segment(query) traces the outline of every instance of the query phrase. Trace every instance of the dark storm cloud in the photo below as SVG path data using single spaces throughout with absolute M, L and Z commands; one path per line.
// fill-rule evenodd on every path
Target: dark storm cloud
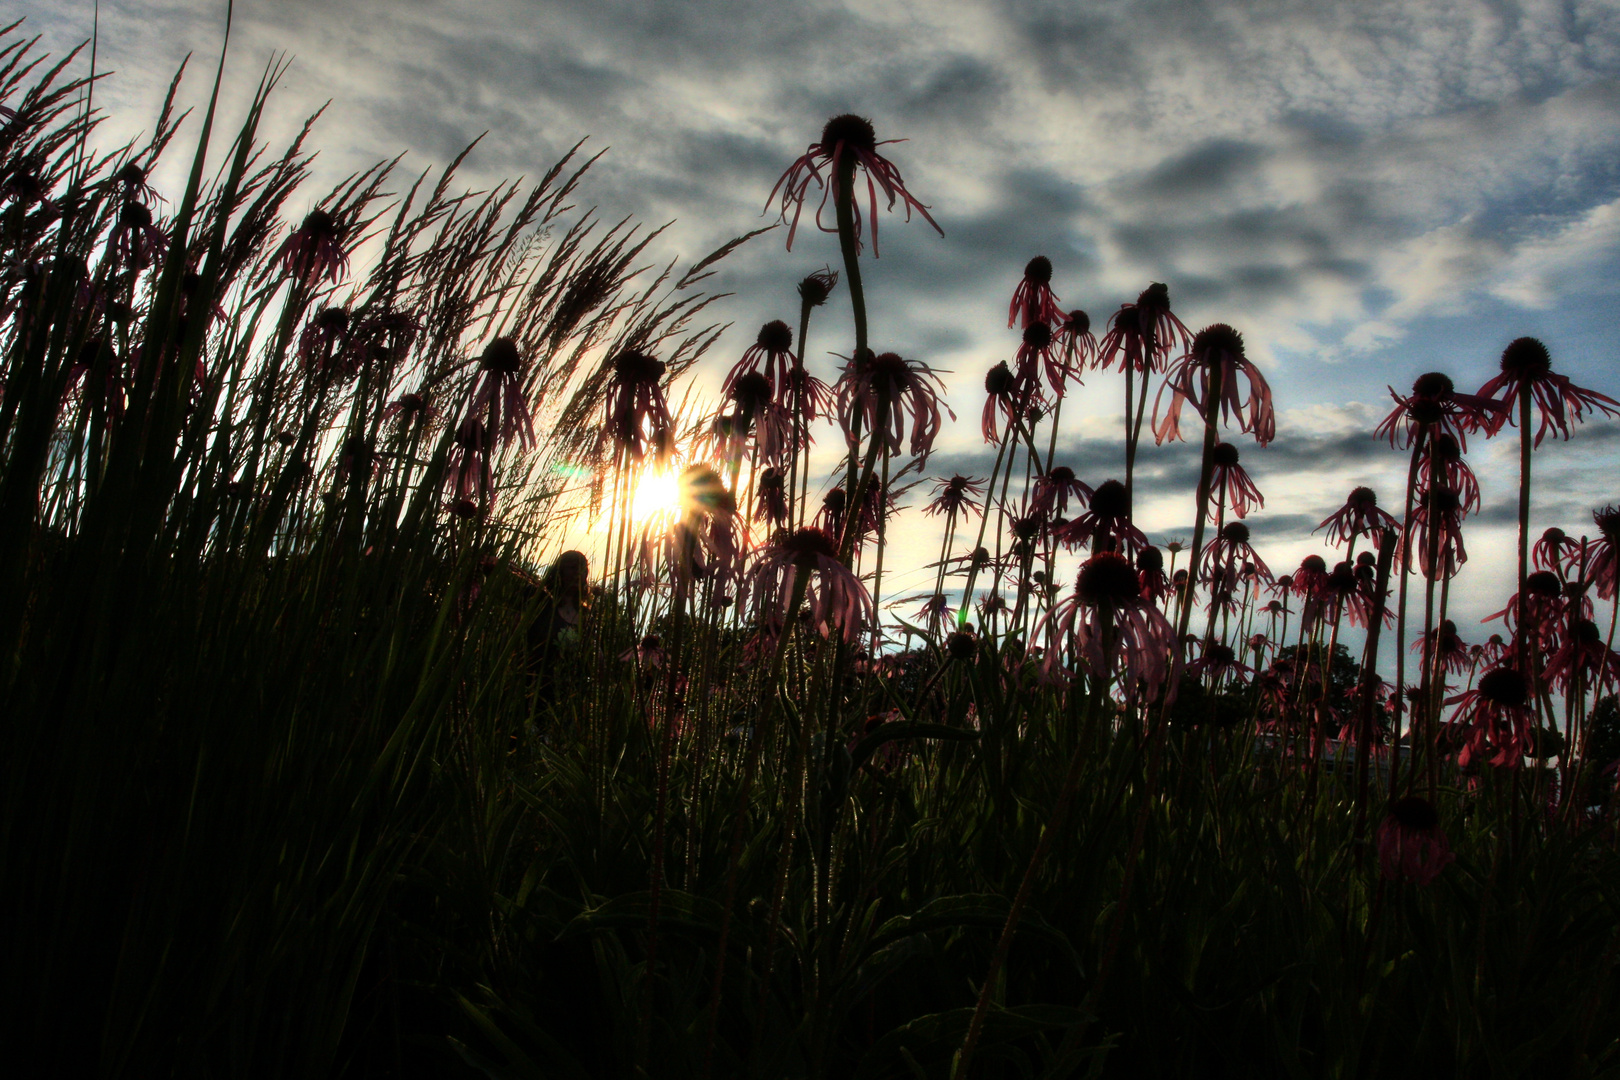
M 1270 152 L 1266 147 L 1251 143 L 1218 138 L 1156 165 L 1132 186 L 1136 197 L 1184 203 L 1188 200 L 1220 191 L 1239 179 L 1253 177 Z

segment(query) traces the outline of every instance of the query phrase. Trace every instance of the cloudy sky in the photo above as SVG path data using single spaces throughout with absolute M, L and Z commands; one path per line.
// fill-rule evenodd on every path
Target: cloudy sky
M 948 437 L 937 468 L 989 470 L 975 431 L 984 371 L 1017 343 L 1004 326 L 1007 298 L 1029 256 L 1049 255 L 1061 299 L 1101 319 L 1151 281 L 1168 282 L 1176 311 L 1193 327 L 1216 320 L 1235 324 L 1267 371 L 1283 414 L 1275 445 L 1244 453 L 1269 502 L 1252 524 L 1274 566 L 1290 566 L 1315 545 L 1308 531 L 1359 482 L 1398 502 L 1405 460 L 1369 434 L 1389 395 L 1425 370 L 1446 370 L 1467 390 L 1491 376 L 1503 345 L 1523 333 L 1541 337 L 1576 381 L 1620 396 L 1620 8 L 1611 3 L 1412 0 L 1397 2 L 1002 2 L 866 3 L 601 0 L 347 3 L 239 1 L 229 82 L 240 105 L 273 49 L 294 57 L 275 112 L 282 126 L 332 98 L 318 138 L 328 176 L 403 150 L 417 167 L 444 163 L 476 135 L 491 133 L 469 162 L 472 178 L 536 175 L 578 138 L 608 148 L 589 193 L 605 215 L 675 222 L 666 251 L 695 257 L 755 226 L 774 180 L 835 112 L 869 115 L 909 184 L 946 231 L 885 219 L 881 259 L 865 269 L 874 343 L 946 370 L 960 422 Z M 117 71 L 102 99 L 124 127 L 149 123 L 174 66 L 187 51 L 211 65 L 219 47 L 223 2 L 107 3 L 101 5 L 101 64 Z M 723 312 L 737 323 L 712 366 L 741 352 L 760 323 L 796 311 L 792 282 L 838 257 L 835 239 L 809 231 L 788 254 L 775 234 L 726 261 L 716 284 L 737 293 Z M 1590 531 L 1589 508 L 1619 498 L 1620 427 L 1596 422 L 1537 453 L 1536 525 Z M 1471 455 L 1485 490 L 1486 512 L 1468 531 L 1471 562 L 1456 600 L 1460 624 L 1501 606 L 1511 556 L 1515 463 L 1512 447 L 1479 444 Z M 1095 482 L 1117 472 L 1117 387 L 1107 375 L 1091 379 L 1059 456 Z M 1196 450 L 1175 446 L 1147 454 L 1146 524 L 1160 535 L 1190 529 Z M 58 51 L 89 35 L 91 4 L 75 0 L 28 9 L 29 25 Z M 821 348 L 847 351 L 847 329 L 827 320 Z M 905 537 L 926 544 L 925 522 L 910 522 Z M 832 368 L 813 342 L 810 365 Z

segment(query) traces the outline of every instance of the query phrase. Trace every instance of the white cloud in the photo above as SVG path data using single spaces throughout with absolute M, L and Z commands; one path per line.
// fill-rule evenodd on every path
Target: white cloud
M 1573 287 L 1610 291 L 1615 287 L 1611 281 L 1594 282 L 1594 272 L 1620 255 L 1620 199 L 1594 207 L 1548 236 L 1528 241 L 1514 250 L 1489 289 L 1495 295 L 1526 308 L 1550 308 Z

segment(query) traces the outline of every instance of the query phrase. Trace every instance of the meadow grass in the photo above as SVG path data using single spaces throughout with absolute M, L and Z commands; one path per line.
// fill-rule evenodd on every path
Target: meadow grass
M 648 263 L 654 232 L 580 210 L 591 161 L 576 146 L 535 182 L 468 191 L 451 166 L 412 178 L 392 160 L 338 183 L 300 223 L 283 218 L 310 175 L 309 125 L 277 154 L 258 126 L 282 66 L 268 67 L 240 131 L 212 130 L 219 89 L 183 129 L 169 101 L 147 141 L 98 152 L 83 55 L 44 60 L 14 24 L 0 36 L 4 259 L 0 439 L 0 894 L 7 1040 L 29 1074 L 135 1076 L 847 1077 L 1600 1076 L 1620 1074 L 1620 890 L 1602 666 L 1559 701 L 1534 665 L 1532 741 L 1565 724 L 1558 753 L 1525 744 L 1510 764 L 1456 763 L 1467 724 L 1443 721 L 1444 673 L 1427 660 L 1406 714 L 1411 753 L 1389 753 L 1405 695 L 1382 696 L 1337 636 L 1348 602 L 1304 598 L 1298 632 L 1246 653 L 1265 595 L 1251 572 L 1226 616 L 1194 617 L 1194 580 L 1151 601 L 1080 589 L 1066 610 L 1051 575 L 1068 520 L 1020 534 L 1058 445 L 1038 441 L 1032 388 L 1009 382 L 997 474 L 950 515 L 939 590 L 960 586 L 961 612 L 874 636 L 867 605 L 880 585 L 889 497 L 926 452 L 926 372 L 854 350 L 842 393 L 844 503 L 814 511 L 808 491 L 811 399 L 790 352 L 769 387 L 779 403 L 695 418 L 670 413 L 663 394 L 717 342 L 702 285 L 733 243 L 684 271 Z M 845 264 L 800 295 L 799 360 L 811 323 L 832 348 L 852 337 L 833 299 L 860 287 L 853 176 L 881 166 L 825 139 Z M 1431 804 L 1452 862 L 1406 873 L 1376 828 L 1401 796 Z M 1229 482 L 1215 461 L 1219 386 L 1207 387 L 1198 534 L 1231 545 Z M 635 519 L 638 477 L 673 458 L 694 463 L 673 517 Z M 552 559 L 584 515 L 613 539 L 586 582 Z M 160 201 L 145 180 L 187 129 L 195 136 L 186 188 Z M 1101 571 L 1130 548 L 1128 504 L 1078 543 Z M 767 464 L 788 479 L 783 516 L 755 523 Z M 1387 531 L 1369 610 L 1379 626 L 1394 592 Z M 1226 642 L 1272 676 L 1192 665 Z M 1150 609 L 1180 624 L 1160 657 L 1141 656 Z M 975 575 L 1014 599 L 972 618 Z M 1416 576 L 1439 628 L 1447 575 Z M 1127 387 L 1127 441 L 1147 406 Z

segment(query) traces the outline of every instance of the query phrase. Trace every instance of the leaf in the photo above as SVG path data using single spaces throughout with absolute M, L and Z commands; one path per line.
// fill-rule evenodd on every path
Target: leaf
M 936 930 L 975 927 L 999 933 L 1005 925 L 1010 905 L 1006 898 L 996 894 L 959 894 L 930 901 L 913 914 L 893 917 L 881 925 L 872 936 L 862 960 L 888 945 L 911 935 L 928 933 Z M 1058 946 L 1077 970 L 1084 970 L 1080 958 L 1069 939 L 1036 912 L 1026 907 L 1020 917 L 1018 934 L 1035 936 Z
M 586 909 L 571 919 L 557 936 L 559 942 L 608 930 L 627 928 L 643 929 L 648 925 L 651 912 L 651 893 L 646 890 L 615 897 L 596 907 Z M 715 902 L 676 890 L 665 890 L 660 893 L 658 923 L 661 930 L 679 930 L 705 936 L 717 936 L 721 920 L 721 906 Z
M 853 1076 L 854 1080 L 870 1080 L 899 1075 L 924 1075 L 928 1065 L 947 1063 L 960 1047 L 974 1012 L 974 1007 L 963 1007 L 919 1017 L 890 1030 L 862 1057 Z M 1039 1004 L 1007 1008 L 992 1007 L 984 1019 L 979 1045 L 980 1052 L 1046 1031 L 1071 1028 L 1089 1017 L 1073 1007 L 1050 1004 Z
M 918 721 L 895 721 L 882 725 L 859 741 L 851 751 L 852 767 L 857 768 L 866 762 L 879 747 L 889 742 L 910 738 L 924 738 L 957 741 L 972 741 L 980 738 L 977 731 Z

